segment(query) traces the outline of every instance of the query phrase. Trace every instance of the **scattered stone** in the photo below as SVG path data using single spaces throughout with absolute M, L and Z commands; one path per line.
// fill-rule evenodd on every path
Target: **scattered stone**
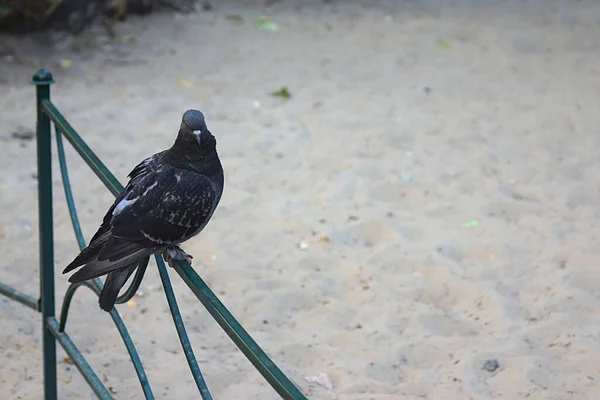
M 11 137 L 15 139 L 27 141 L 33 140 L 35 136 L 35 134 L 33 131 L 22 128 L 21 128 L 11 134 Z
M 485 361 L 483 365 L 483 369 L 490 372 L 495 372 L 500 366 L 500 365 L 497 359 L 491 359 L 486 361 Z
M 305 380 L 310 383 L 315 383 L 325 388 L 330 391 L 333 390 L 333 383 L 327 374 L 321 372 L 316 376 L 307 376 L 306 375 Z
M 445 258 L 455 262 L 460 262 L 463 258 L 462 252 L 458 246 L 450 244 L 442 244 L 436 248 L 437 253 Z

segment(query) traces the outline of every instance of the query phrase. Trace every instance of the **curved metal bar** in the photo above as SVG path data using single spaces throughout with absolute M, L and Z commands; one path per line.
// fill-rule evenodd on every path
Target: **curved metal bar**
M 130 356 L 132 362 L 146 399 L 155 399 L 139 355 L 128 331 L 120 315 L 114 306 L 110 313 L 111 317 L 119 332 Z M 102 285 L 99 278 L 95 278 L 96 284 Z
M 145 257 L 139 264 L 133 279 L 131 283 L 127 289 L 122 295 L 118 296 L 115 303 L 120 304 L 126 303 L 133 298 L 139 288 L 142 281 L 148 265 L 149 261 L 149 257 Z
M 86 247 L 85 241 L 79 221 L 71 188 L 67 165 L 66 164 L 66 158 L 61 132 L 55 124 L 55 132 L 57 147 L 57 151 L 64 191 L 69 213 L 73 227 L 77 242 L 81 250 Z
M 212 400 L 212 397 L 200 369 L 196 359 L 190 342 L 184 324 L 171 283 L 168 273 L 161 255 L 156 254 L 155 257 L 164 290 L 174 322 L 182 347 L 193 377 L 199 390 L 203 400 Z
M 116 327 L 120 334 L 132 361 L 146 399 L 155 399 L 152 391 L 143 366 L 141 360 L 129 333 L 116 309 L 114 307 L 110 314 Z M 87 287 L 97 295 L 101 292 L 102 283 L 98 277 L 89 281 L 72 284 L 68 287 L 63 302 L 60 321 L 56 332 L 63 333 L 66 325 L 70 304 L 73 297 L 77 289 L 82 286 Z
M 69 212 L 75 233 L 80 249 L 84 249 L 86 245 L 80 225 L 72 192 L 69 178 L 61 132 L 61 128 L 55 125 L 59 161 L 64 190 Z M 143 366 L 141 360 L 129 333 L 115 307 L 110 314 L 120 334 L 132 361 L 135 370 L 145 395 L 146 399 L 154 399 L 154 397 Z M 95 278 L 94 280 L 70 285 L 67 290 L 63 302 L 59 326 L 58 325 L 59 332 L 64 332 L 71 303 L 74 294 L 79 286 L 86 286 L 93 290 L 98 296 L 103 285 L 99 278 Z M 140 284 L 148 264 L 149 259 L 147 258 L 141 262 L 137 272 L 132 283 L 126 291 L 121 297 L 121 300 L 128 301 L 134 295 Z
M 58 328 L 58 332 L 64 332 L 72 299 L 77 289 L 81 286 L 87 286 L 91 288 L 89 285 L 85 285 L 86 282 L 81 282 L 79 283 L 73 283 L 69 285 L 65 293 L 65 297 L 64 297 L 61 309 L 59 326 Z

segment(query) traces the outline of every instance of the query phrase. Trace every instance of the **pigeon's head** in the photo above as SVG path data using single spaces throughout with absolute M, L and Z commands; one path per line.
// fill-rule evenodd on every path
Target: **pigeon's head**
M 186 111 L 183 115 L 179 133 L 179 136 L 183 138 L 187 146 L 196 145 L 200 147 L 200 149 L 214 149 L 216 142 L 214 137 L 208 129 L 206 125 L 204 116 L 201 111 L 191 109 Z

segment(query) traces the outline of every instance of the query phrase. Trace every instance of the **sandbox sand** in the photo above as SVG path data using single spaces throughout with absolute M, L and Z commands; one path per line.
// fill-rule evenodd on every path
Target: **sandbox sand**
M 55 103 L 122 182 L 131 168 L 143 158 L 172 144 L 183 110 L 201 108 L 215 137 L 226 173 L 225 197 L 205 232 L 185 245 L 198 271 L 262 347 L 311 399 L 600 399 L 600 248 L 598 237 L 600 166 L 600 4 L 594 1 L 457 1 L 373 1 L 283 1 L 266 10 L 256 4 L 229 1 L 215 2 L 215 10 L 186 15 L 162 13 L 117 24 L 118 39 L 93 50 L 103 32 L 97 28 L 76 39 L 44 34 L 20 38 L 0 36 L 6 56 L 0 62 L 0 216 L 1 280 L 34 295 L 38 294 L 35 141 L 11 137 L 34 129 L 34 90 L 27 81 L 38 66 L 49 66 L 57 79 L 52 94 Z M 133 306 L 118 306 L 139 350 L 157 399 L 199 399 L 180 347 L 155 268 L 150 268 Z M 170 274 L 200 365 L 216 399 L 278 399 L 174 273 Z M 118 334 L 90 291 L 83 290 L 75 297 L 67 330 L 117 399 L 142 399 L 140 387 Z M 0 302 L 0 386 L 3 399 L 42 399 L 40 321 L 36 313 L 3 298 Z M 72 182 L 85 234 L 89 240 L 113 199 L 69 147 Z M 55 179 L 57 302 L 62 300 L 68 279 L 59 272 L 78 253 L 56 168 Z M 83 379 L 59 350 L 59 395 L 61 399 L 94 398 Z M 280 27 L 274 32 L 257 30 L 253 18 L 266 12 Z M 268 95 L 285 85 L 293 96 L 287 101 Z M 333 387 L 313 381 L 321 373 L 327 376 Z M 500 365 L 493 373 L 483 368 L 489 359 Z

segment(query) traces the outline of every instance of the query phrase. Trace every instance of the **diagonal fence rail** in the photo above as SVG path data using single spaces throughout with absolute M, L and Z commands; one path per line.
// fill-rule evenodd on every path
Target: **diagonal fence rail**
M 53 208 L 51 140 L 52 133 L 51 128 L 54 123 L 59 165 L 67 204 L 76 239 L 81 250 L 86 245 L 80 225 L 71 188 L 63 142 L 64 136 L 114 196 L 124 188 L 88 146 L 50 100 L 50 86 L 54 81 L 50 71 L 40 69 L 33 77 L 32 81 L 36 86 L 37 118 L 36 132 L 37 148 L 40 273 L 40 297 L 37 299 L 0 282 L 0 293 L 42 314 L 42 325 L 44 392 L 44 400 L 57 400 L 56 342 L 61 345 L 99 399 L 113 399 L 112 395 L 99 378 L 65 330 L 71 301 L 78 288 L 84 286 L 98 295 L 102 289 L 102 281 L 98 278 L 81 283 L 71 284 L 66 291 L 58 320 L 55 311 Z M 301 392 L 283 373 L 249 335 L 192 267 L 189 263 L 178 261 L 174 269 L 211 315 L 236 345 L 279 395 L 285 400 L 308 400 Z M 154 255 L 167 300 L 182 347 L 200 396 L 204 400 L 211 400 L 212 396 L 204 379 L 191 346 L 164 261 L 160 255 Z M 129 354 L 146 400 L 155 398 L 138 353 L 125 325 L 117 311 L 114 307 L 110 314 Z M 118 304 L 125 303 L 131 299 L 139 287 L 149 262 L 148 257 L 140 263 L 130 285 L 117 300 Z

